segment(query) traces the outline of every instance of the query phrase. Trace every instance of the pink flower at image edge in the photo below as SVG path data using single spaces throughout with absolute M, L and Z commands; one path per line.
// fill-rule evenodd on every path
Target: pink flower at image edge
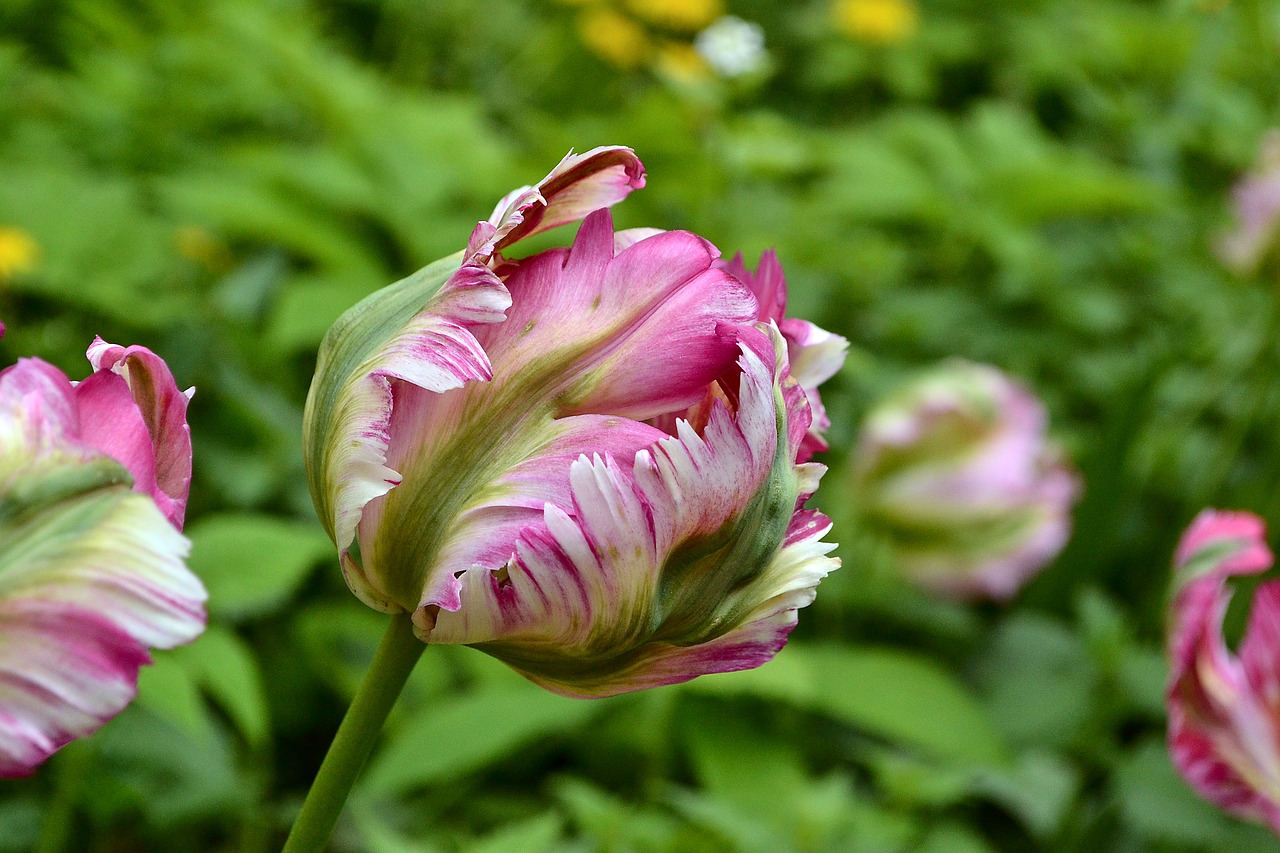
M 190 393 L 179 392 L 165 363 L 144 347 L 116 347 L 98 339 L 88 353 L 95 372 L 75 385 L 57 367 L 28 357 L 0 372 L 0 521 L 4 550 L 0 555 L 0 778 L 27 775 L 65 743 L 89 735 L 118 713 L 136 696 L 139 667 L 150 662 L 149 650 L 187 644 L 203 631 L 205 590 L 183 564 L 190 546 L 181 531 L 190 480 L 191 446 L 184 412 Z
M 1246 633 L 1236 656 L 1225 645 L 1221 626 L 1231 594 L 1226 583 L 1232 576 L 1260 574 L 1273 564 L 1262 520 L 1250 513 L 1205 510 L 1193 522 L 1181 539 L 1175 558 L 1175 586 L 1168 641 L 1171 672 L 1166 695 L 1169 717 L 1169 743 L 1173 762 L 1185 779 L 1201 796 L 1233 814 L 1264 822 L 1280 835 L 1280 580 L 1261 584 L 1254 595 Z

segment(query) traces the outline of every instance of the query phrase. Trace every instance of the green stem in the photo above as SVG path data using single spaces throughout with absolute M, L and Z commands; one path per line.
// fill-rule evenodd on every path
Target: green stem
M 325 847 L 341 812 L 346 799 L 409 675 L 426 646 L 413 634 L 410 614 L 393 615 L 371 665 L 348 710 L 326 755 L 283 849 L 284 853 L 316 853 Z

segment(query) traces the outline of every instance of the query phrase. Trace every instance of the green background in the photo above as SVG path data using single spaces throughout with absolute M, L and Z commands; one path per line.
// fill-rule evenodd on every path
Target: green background
M 543 693 L 476 651 L 428 648 L 334 839 L 335 851 L 513 851 L 1273 851 L 1275 837 L 1202 804 L 1174 773 L 1164 749 L 1162 626 L 1171 552 L 1179 532 L 1202 506 L 1240 507 L 1280 520 L 1277 270 L 1235 277 L 1214 257 L 1213 243 L 1231 223 L 1229 192 L 1280 115 L 1280 5 L 1264 2 L 922 2 L 903 37 L 870 43 L 838 28 L 828 2 L 729 2 L 727 10 L 762 26 L 770 65 L 740 80 L 678 73 L 651 56 L 621 68 L 584 46 L 581 20 L 609 4 L 375 0 L 8 0 L 0 6 L 0 227 L 21 228 L 40 248 L 32 268 L 0 277 L 1 363 L 36 354 L 81 377 L 91 337 L 151 346 L 196 393 L 191 409 L 196 468 L 187 531 L 211 599 L 209 633 L 144 670 L 139 701 L 96 736 L 62 751 L 31 779 L 0 785 L 0 849 L 264 851 L 278 847 L 380 634 L 383 620 L 347 592 L 307 494 L 300 449 L 301 410 L 319 339 L 332 319 L 365 294 L 459 248 L 501 195 L 546 173 L 569 149 L 625 143 L 646 162 L 649 185 L 615 210 L 619 227 L 689 228 L 751 261 L 776 246 L 791 280 L 792 310 L 853 342 L 846 369 L 825 387 L 833 447 L 818 505 L 836 520 L 844 567 L 824 583 L 784 653 L 762 669 L 609 700 L 581 703 Z M 845 465 L 861 413 L 908 372 L 953 354 L 999 366 L 1036 390 L 1086 484 L 1067 551 L 1006 607 L 938 602 L 898 581 L 882 546 L 853 526 Z M 688 46 L 692 33 L 618 6 L 653 45 Z M 1248 602 L 1242 595 L 1227 620 L 1237 637 Z

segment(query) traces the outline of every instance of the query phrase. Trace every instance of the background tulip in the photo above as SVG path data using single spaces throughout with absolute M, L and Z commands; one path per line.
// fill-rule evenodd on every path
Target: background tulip
M 607 207 L 643 184 L 643 167 L 628 148 L 602 148 L 567 158 L 537 186 L 514 191 L 476 229 L 466 250 L 370 297 L 337 322 L 322 348 L 306 414 L 308 472 L 318 509 L 339 549 L 348 584 L 364 602 L 391 613 L 410 613 L 422 641 L 476 645 L 552 690 L 581 697 L 611 694 L 759 664 L 777 652 L 820 578 L 837 565 L 820 539 L 830 525 L 822 514 L 802 508 L 825 468 L 805 461 L 822 443 L 817 386 L 840 367 L 845 342 L 809 324 L 785 318 L 785 282 L 776 257 L 768 254 L 754 275 L 694 234 L 639 229 L 615 234 Z M 512 262 L 501 253 L 522 236 L 586 216 L 573 245 Z
M 150 662 L 149 648 L 169 648 L 192 640 L 204 629 L 204 589 L 183 563 L 190 545 L 179 531 L 187 495 L 191 453 L 184 417 L 186 396 L 178 392 L 164 362 L 143 347 L 117 348 L 98 340 L 89 351 L 96 373 L 74 386 L 61 371 L 37 359 L 26 359 L 0 372 L 0 558 L 0 776 L 23 776 L 68 741 L 91 734 L 134 698 L 139 667 Z
M 910 380 L 872 409 L 863 423 L 855 451 L 852 495 L 865 523 L 890 541 L 901 569 L 912 580 L 937 593 L 958 598 L 1007 598 L 1063 548 L 1070 531 L 1069 509 L 1080 488 L 1059 447 L 1045 438 L 1046 416 L 1042 405 L 1026 390 L 994 368 L 953 359 Z
M 1249 513 L 1206 510 L 1195 519 L 1180 541 L 1175 558 L 1175 584 L 1169 623 L 1168 649 L 1171 671 L 1166 696 L 1169 716 L 1168 733 L 1173 762 L 1188 782 L 1204 798 L 1235 814 L 1264 822 L 1280 835 L 1280 581 L 1264 582 L 1254 594 L 1248 626 L 1237 657 L 1225 647 L 1221 627 L 1230 598 L 1227 582 L 1233 576 L 1258 574 L 1274 563 L 1261 519 Z

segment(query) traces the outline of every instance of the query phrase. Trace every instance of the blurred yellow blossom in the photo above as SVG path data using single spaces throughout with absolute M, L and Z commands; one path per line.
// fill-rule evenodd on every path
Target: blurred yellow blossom
M 198 264 L 206 270 L 215 273 L 224 271 L 231 266 L 232 260 L 229 250 L 221 240 L 204 228 L 194 225 L 179 227 L 173 236 L 174 248 L 180 256 Z
M 628 18 L 612 10 L 601 8 L 585 11 L 579 20 L 579 31 L 584 44 L 591 51 L 606 61 L 620 68 L 633 68 L 639 66 L 648 57 L 651 47 L 649 38 L 643 28 Z
M 683 83 L 697 83 L 710 77 L 712 69 L 700 53 L 690 44 L 679 42 L 666 42 L 659 47 L 656 62 L 657 70 L 671 79 Z
M 702 29 L 720 16 L 723 11 L 723 3 L 719 0 L 627 0 L 627 5 L 634 14 L 645 20 L 673 30 L 692 32 Z
M 836 29 L 844 35 L 863 41 L 885 44 L 901 41 L 913 35 L 918 27 L 919 12 L 912 0 L 836 0 L 832 10 Z
M 35 267 L 40 255 L 39 245 L 29 233 L 22 229 L 14 227 L 0 226 L 0 279 L 4 279 L 29 271 Z

